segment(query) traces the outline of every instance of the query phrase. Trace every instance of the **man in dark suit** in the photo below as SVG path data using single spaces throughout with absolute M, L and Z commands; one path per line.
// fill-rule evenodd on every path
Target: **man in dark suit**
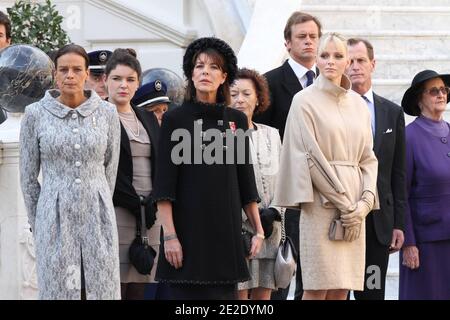
M 271 104 L 267 110 L 263 113 L 253 118 L 255 122 L 262 123 L 277 128 L 282 140 L 284 133 L 286 120 L 291 104 L 294 95 L 304 88 L 313 83 L 318 73 L 316 66 L 316 58 L 319 39 L 321 35 L 321 23 L 317 18 L 306 13 L 296 11 L 291 15 L 286 24 L 284 31 L 285 45 L 289 54 L 289 59 L 285 61 L 283 65 L 266 73 L 265 75 L 268 81 L 271 97 Z M 292 210 L 287 210 L 285 223 L 287 235 L 292 239 L 297 250 L 299 249 L 299 215 L 298 211 Z M 294 299 L 300 300 L 303 293 L 303 289 L 301 277 L 300 262 L 297 265 L 296 287 Z M 272 299 L 277 299 L 284 300 L 288 297 L 289 287 L 286 289 L 280 289 L 272 294 Z
M 380 204 L 380 209 L 369 214 L 366 219 L 366 267 L 364 291 L 355 291 L 354 295 L 356 300 L 384 300 L 385 292 L 385 283 L 388 264 L 389 254 L 398 251 L 404 243 L 404 213 L 406 201 L 405 140 L 405 130 L 404 115 L 401 107 L 388 100 L 373 93 L 371 77 L 375 67 L 375 63 L 373 47 L 366 39 L 348 39 L 350 64 L 347 70 L 347 74 L 351 80 L 353 90 L 360 94 L 367 104 L 372 117 L 372 131 L 374 138 L 374 152 L 378 159 L 378 176 L 377 185 Z

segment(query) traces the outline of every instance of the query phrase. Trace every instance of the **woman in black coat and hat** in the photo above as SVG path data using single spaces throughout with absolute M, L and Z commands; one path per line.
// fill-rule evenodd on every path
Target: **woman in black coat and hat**
M 242 218 L 241 213 L 243 207 L 256 232 L 251 241 L 250 256 L 255 256 L 260 250 L 264 237 L 257 206 L 258 197 L 253 170 L 248 154 L 248 136 L 241 140 L 244 144 L 238 145 L 239 135 L 248 129 L 247 117 L 241 112 L 227 107 L 230 103 L 229 87 L 235 77 L 237 69 L 237 59 L 229 45 L 217 38 L 201 38 L 189 44 L 183 59 L 183 70 L 188 82 L 184 101 L 181 107 L 165 113 L 162 122 L 154 195 L 164 232 L 164 242 L 161 247 L 156 279 L 170 284 L 171 299 L 236 299 L 236 283 L 248 280 L 249 274 L 246 263 L 241 233 Z

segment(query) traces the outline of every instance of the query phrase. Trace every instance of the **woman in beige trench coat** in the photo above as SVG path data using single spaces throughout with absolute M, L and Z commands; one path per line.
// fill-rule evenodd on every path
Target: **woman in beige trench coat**
M 365 216 L 377 205 L 376 194 L 377 160 L 372 150 L 372 138 L 369 112 L 362 98 L 350 89 L 351 83 L 344 73 L 348 60 L 346 42 L 341 36 L 333 33 L 323 37 L 319 49 L 317 63 L 320 73 L 316 82 L 295 96 L 288 116 L 274 204 L 286 207 L 301 208 L 300 227 L 300 259 L 304 290 L 303 299 L 346 299 L 349 290 L 363 290 L 365 259 Z M 332 220 L 339 215 L 344 227 L 344 241 L 329 240 L 328 233 Z

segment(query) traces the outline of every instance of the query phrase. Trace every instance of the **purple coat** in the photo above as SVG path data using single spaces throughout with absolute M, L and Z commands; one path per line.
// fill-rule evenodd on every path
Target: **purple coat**
M 416 120 L 406 127 L 406 148 L 407 170 L 407 192 L 409 199 L 406 209 L 405 226 L 405 241 L 404 246 L 415 245 L 418 243 L 450 239 L 450 133 L 443 137 L 425 130 L 418 122 L 425 120 L 417 118 Z M 447 122 L 446 125 L 450 126 Z

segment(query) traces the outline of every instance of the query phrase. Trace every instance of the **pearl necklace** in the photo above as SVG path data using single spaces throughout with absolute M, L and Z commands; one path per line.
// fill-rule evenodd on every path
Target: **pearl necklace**
M 138 137 L 139 137 L 140 133 L 140 128 L 138 120 L 136 115 L 133 109 L 131 109 L 132 113 L 133 113 L 137 128 L 137 133 L 134 133 L 132 129 L 126 124 L 126 119 L 124 117 L 123 113 L 119 113 L 119 116 L 123 119 L 122 124 L 131 132 L 133 136 Z

